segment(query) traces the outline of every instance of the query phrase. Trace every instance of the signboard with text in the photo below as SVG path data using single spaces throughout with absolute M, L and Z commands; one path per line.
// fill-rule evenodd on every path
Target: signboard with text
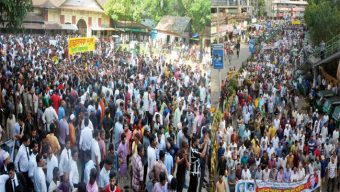
M 285 182 L 266 181 L 260 180 L 256 180 L 256 184 L 254 180 L 239 180 L 236 184 L 235 192 L 240 192 L 292 192 L 312 192 L 319 188 L 320 188 L 321 182 L 320 171 L 318 171 L 313 174 L 311 174 L 307 175 L 304 179 L 300 181 L 287 183 Z
M 81 53 L 83 52 L 94 51 L 95 49 L 96 43 L 96 39 L 93 37 L 82 37 L 78 38 L 69 38 L 68 41 L 68 50 L 69 54 Z
M 214 69 L 223 69 L 224 67 L 224 45 L 222 44 L 213 44 L 212 47 L 212 62 Z

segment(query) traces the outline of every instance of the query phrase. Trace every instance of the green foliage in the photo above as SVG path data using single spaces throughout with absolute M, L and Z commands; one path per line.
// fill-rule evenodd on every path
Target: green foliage
M 143 11 L 142 12 L 143 8 L 142 5 L 143 1 L 141 0 L 107 0 L 104 6 L 105 13 L 110 16 L 113 20 L 132 21 L 140 21 Z
M 199 34 L 203 34 L 205 26 L 209 26 L 211 19 L 210 9 L 211 5 L 211 0 L 107 0 L 104 7 L 106 14 L 110 15 L 112 19 L 117 20 L 121 20 L 140 21 L 141 18 L 149 18 L 153 19 L 156 23 L 159 22 L 162 17 L 166 15 L 179 16 L 187 16 L 193 19 L 193 28 L 194 32 L 198 32 Z
M 258 16 L 262 16 L 260 17 L 265 16 L 267 15 L 266 10 L 266 4 L 265 0 L 258 0 Z
M 192 18 L 193 22 L 193 30 L 198 33 L 202 36 L 204 32 L 205 27 L 210 25 L 211 23 L 211 8 L 210 10 L 211 4 L 211 0 L 182 0 L 183 4 L 185 8 L 186 12 L 185 14 L 191 18 Z
M 229 95 L 231 95 L 235 93 L 237 89 L 237 81 L 235 77 L 231 79 L 228 84 L 228 89 L 227 87 Z
M 307 25 L 310 30 L 310 35 L 312 40 L 317 44 L 324 40 L 325 42 L 329 40 L 336 35 L 340 33 L 340 5 L 339 1 L 329 0 L 310 0 L 308 5 L 305 10 L 304 18 Z
M 23 22 L 24 18 L 28 12 L 32 10 L 32 1 L 30 0 L 1 0 L 0 3 L 0 25 L 4 26 L 6 31 L 14 33 L 23 31 L 21 26 Z

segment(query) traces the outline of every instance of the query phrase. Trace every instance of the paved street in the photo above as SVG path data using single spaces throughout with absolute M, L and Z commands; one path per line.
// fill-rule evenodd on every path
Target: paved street
M 232 58 L 232 63 L 233 64 L 229 65 L 229 61 L 226 60 L 224 66 L 225 66 L 223 70 L 221 70 L 221 80 L 225 79 L 226 75 L 230 68 L 232 68 L 236 67 L 236 70 L 238 70 L 244 60 L 245 60 L 249 57 L 250 53 L 249 54 L 248 44 L 244 43 L 242 43 L 241 46 L 239 59 L 237 59 L 236 51 Z M 212 69 L 211 74 L 211 89 L 212 93 L 211 98 L 212 106 L 217 106 L 219 101 L 220 93 L 219 71 L 219 70 Z

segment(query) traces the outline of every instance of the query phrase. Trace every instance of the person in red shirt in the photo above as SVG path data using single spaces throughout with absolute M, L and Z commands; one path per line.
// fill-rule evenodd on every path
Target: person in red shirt
M 57 93 L 56 88 L 53 92 L 52 97 L 51 95 L 51 100 L 53 103 L 53 108 L 55 109 L 56 113 L 58 113 L 59 103 L 60 105 L 60 100 L 61 100 L 59 95 Z
M 110 180 L 109 184 L 105 187 L 104 192 L 119 192 L 121 191 L 120 188 L 116 182 L 116 176 L 114 172 L 112 170 L 109 175 L 110 179 Z
M 317 147 L 314 151 L 314 155 L 317 157 L 321 158 L 321 152 L 319 146 L 317 146 Z

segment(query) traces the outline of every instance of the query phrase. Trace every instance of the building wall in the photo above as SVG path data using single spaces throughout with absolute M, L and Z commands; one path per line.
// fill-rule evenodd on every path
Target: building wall
M 110 25 L 110 17 L 103 13 L 86 11 L 75 10 L 65 9 L 48 9 L 48 18 L 47 22 L 50 23 L 55 23 L 62 24 L 69 23 L 74 24 L 76 25 L 79 20 L 82 19 L 86 22 L 87 28 L 87 36 L 91 36 L 91 29 L 92 27 L 96 28 L 103 27 L 109 27 Z M 99 20 L 101 20 L 101 23 L 99 23 Z
M 295 17 L 303 17 L 305 8 L 308 4 L 306 0 L 288 1 L 290 0 L 271 0 L 269 1 L 270 3 L 272 5 L 267 7 L 267 12 L 270 13 L 269 16 L 274 16 L 272 17 L 278 16 L 287 15 Z
M 179 37 L 171 34 L 170 34 L 158 31 L 157 37 L 156 40 L 162 42 L 160 43 L 165 44 L 167 43 L 168 35 L 169 37 L 169 42 L 170 44 L 174 42 L 176 39 L 178 43 L 180 41 L 181 41 L 185 43 L 187 43 L 190 41 L 186 38 Z

